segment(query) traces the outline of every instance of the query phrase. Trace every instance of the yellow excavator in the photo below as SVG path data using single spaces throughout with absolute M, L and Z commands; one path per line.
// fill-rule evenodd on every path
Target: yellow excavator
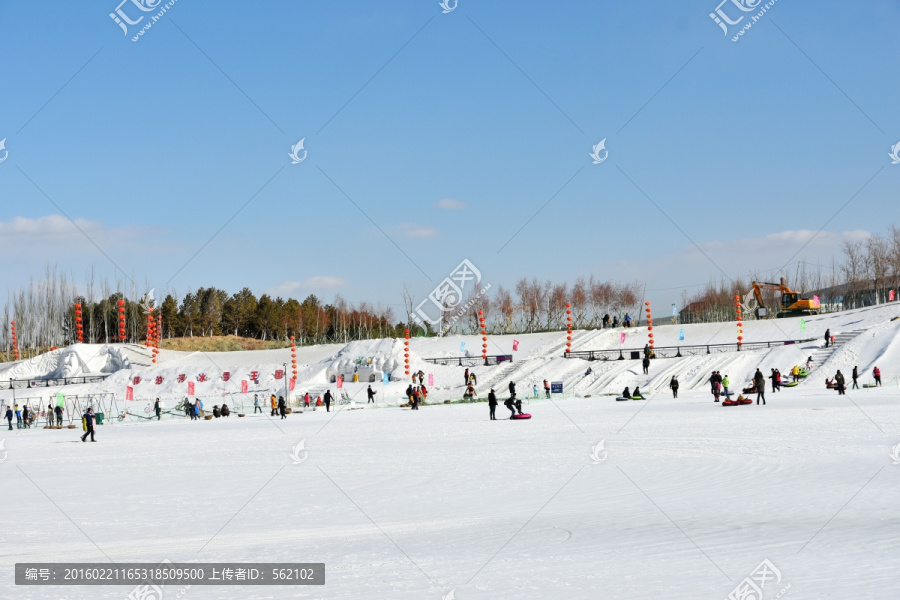
M 781 293 L 781 310 L 776 314 L 776 318 L 807 315 L 814 315 L 819 313 L 820 304 L 817 298 L 809 299 L 801 299 L 801 294 L 790 289 L 786 284 L 786 279 L 782 276 L 780 283 L 760 282 L 752 282 L 753 290 L 758 306 L 755 310 L 757 318 L 767 318 L 768 312 L 763 300 L 761 292 L 762 289 L 774 290 Z

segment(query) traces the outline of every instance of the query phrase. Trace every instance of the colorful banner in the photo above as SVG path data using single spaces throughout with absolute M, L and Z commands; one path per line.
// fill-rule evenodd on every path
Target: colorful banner
M 389 373 L 385 372 L 383 374 L 383 384 L 386 385 L 390 383 L 390 377 Z
M 189 381 L 187 385 L 187 393 L 190 397 L 191 396 L 195 395 L 195 385 L 193 381 Z
M 181 383 L 185 382 L 186 376 L 185 374 L 179 374 L 177 378 L 177 380 L 180 384 Z
M 684 330 L 682 329 L 680 329 L 679 336 L 679 340 L 682 341 L 685 339 Z
M 460 342 L 460 353 L 463 353 L 465 349 L 465 342 Z
M 806 323 L 804 319 L 801 319 L 800 322 L 800 327 L 801 331 L 805 331 L 806 329 Z
M 133 387 L 127 385 L 126 390 L 126 394 L 125 399 L 128 400 L 132 400 L 134 399 L 133 392 Z
M 244 394 L 248 393 L 248 381 L 246 380 L 242 380 L 241 383 L 241 393 L 245 393 Z
M 677 317 L 677 308 L 675 304 L 672 304 L 673 313 L 673 317 Z
M 63 407 L 64 407 L 65 403 L 65 397 L 63 393 L 60 392 L 56 394 L 56 406 Z
M 227 381 L 226 382 L 230 380 L 230 372 L 224 372 L 223 371 L 222 376 L 223 381 Z
M 339 390 L 340 389 L 343 387 L 343 378 L 342 376 L 338 376 L 337 378 L 336 376 L 336 386 Z
M 289 391 L 294 391 L 296 383 L 294 379 L 290 378 L 288 381 L 288 387 Z
M 890 290 L 889 293 L 889 301 L 892 302 L 895 300 L 895 290 Z
M 133 381 L 132 385 L 136 385 L 140 383 L 141 379 L 139 376 L 135 376 L 134 378 L 133 376 Z
M 620 344 L 624 344 L 624 343 L 626 339 L 626 335 L 623 331 L 620 335 Z
M 513 342 L 512 347 L 513 351 L 518 351 L 519 341 L 514 339 Z
M 428 385 L 429 387 L 433 387 L 434 385 L 434 375 L 430 373 L 428 375 Z
M 275 371 L 274 377 L 276 380 L 280 380 L 284 375 L 284 370 L 278 370 Z

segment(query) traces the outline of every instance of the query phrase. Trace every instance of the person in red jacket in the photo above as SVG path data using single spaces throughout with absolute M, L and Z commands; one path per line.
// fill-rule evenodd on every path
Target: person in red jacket
M 873 369 L 873 375 L 875 380 L 876 386 L 880 386 L 882 385 L 881 380 L 881 374 L 880 370 L 876 365 Z

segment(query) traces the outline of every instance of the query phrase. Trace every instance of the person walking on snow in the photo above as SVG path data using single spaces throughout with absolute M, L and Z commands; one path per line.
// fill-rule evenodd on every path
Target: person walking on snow
M 839 395 L 845 395 L 845 379 L 843 375 L 839 369 L 835 376 L 835 386 L 838 391 Z
M 535 382 L 533 385 L 533 398 L 537 399 L 539 394 L 538 386 Z
M 642 361 L 643 370 L 643 374 L 648 375 L 649 373 L 649 369 L 650 361 L 649 357 L 645 356 Z
M 281 419 L 286 419 L 286 403 L 283 397 L 279 395 L 278 402 L 278 408 Z
M 829 348 L 831 340 L 831 336 L 830 329 L 827 329 L 824 335 L 825 341 L 825 348 Z
M 154 411 L 156 415 L 158 422 L 161 418 L 161 409 L 159 397 L 155 399 L 154 407 Z
M 765 391 L 765 378 L 759 369 L 757 369 L 754 378 L 754 382 L 757 392 L 757 404 L 758 406 L 761 398 L 762 404 L 765 405 L 766 403 L 764 395 Z
M 22 427 L 22 413 L 21 409 L 17 403 L 15 405 L 15 413 L 17 424 L 17 429 L 21 429 Z
M 624 317 L 624 327 L 628 328 L 631 327 L 632 318 L 631 317 L 627 312 Z
M 256 412 L 262 413 L 260 402 L 258 396 L 258 394 L 254 394 L 254 414 L 256 414 Z
M 270 403 L 271 411 L 270 416 L 274 416 L 276 415 L 277 405 L 277 400 L 275 394 L 273 393 L 270 398 Z
M 310 400 L 311 400 L 309 392 L 306 392 L 304 396 L 304 407 L 310 407 Z
M 774 394 L 777 390 L 778 392 L 777 383 L 777 376 L 776 372 L 774 368 L 771 369 L 771 374 L 768 379 L 771 379 L 772 391 Z
M 545 379 L 543 382 L 546 398 L 549 399 L 551 398 L 551 387 L 549 381 Z
M 873 369 L 873 374 L 875 381 L 876 386 L 880 386 L 882 385 L 881 378 L 881 372 L 880 370 L 876 365 Z
M 56 417 L 56 423 L 57 427 L 62 426 L 63 422 L 63 410 L 61 406 L 57 405 L 54 409 Z
M 813 365 L 813 361 L 812 356 L 809 356 L 807 362 L 807 371 L 810 372 L 811 372 Z
M 496 408 L 498 403 L 496 395 L 493 388 L 489 391 L 488 400 L 490 415 L 490 420 L 496 420 L 496 414 L 495 416 Z
M 854 366 L 851 376 L 852 378 L 852 389 L 858 389 L 858 385 L 857 381 L 858 379 L 858 367 Z
M 464 385 L 467 385 L 469 382 L 469 370 L 467 367 L 464 372 Z
M 673 394 L 673 398 L 677 398 L 679 383 L 676 376 L 673 375 L 670 381 L 669 387 L 671 388 Z
M 81 441 L 85 442 L 88 435 L 92 436 L 91 437 L 91 442 L 95 442 L 94 433 L 94 417 L 93 408 L 89 408 L 84 415 L 85 431 L 84 435 L 81 437 Z
M 52 404 L 48 402 L 47 411 L 46 411 L 48 427 L 53 427 L 54 418 L 54 414 Z
M 5 418 L 7 419 L 8 423 L 8 429 L 11 430 L 13 429 L 12 424 L 13 415 L 13 411 L 11 407 L 8 406 L 6 411 Z
M 326 408 L 326 412 L 330 412 L 330 405 L 332 400 L 332 396 L 330 392 L 330 388 L 329 390 L 327 390 L 323 398 L 325 403 Z
M 730 393 L 729 389 L 730 382 L 729 378 L 726 374 L 722 380 L 721 384 L 723 388 L 723 392 L 726 398 L 730 400 Z
M 376 393 L 372 388 L 370 384 L 367 389 L 367 397 L 368 399 L 367 403 L 375 403 L 375 395 Z
M 28 427 L 29 429 L 29 412 L 27 404 L 23 407 L 22 414 L 23 427 L 27 429 Z

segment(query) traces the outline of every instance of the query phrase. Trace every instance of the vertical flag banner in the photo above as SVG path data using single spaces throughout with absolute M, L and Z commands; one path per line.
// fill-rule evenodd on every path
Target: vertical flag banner
M 682 329 L 680 329 L 679 336 L 679 340 L 682 341 L 685 339 L 684 330 Z
M 189 381 L 187 385 L 187 393 L 190 397 L 191 396 L 195 395 L 195 385 L 193 381 Z
M 429 387 L 433 387 L 434 385 L 434 375 L 430 373 L 428 375 L 428 383 Z
M 805 331 L 806 329 L 806 323 L 804 319 L 801 319 L 800 322 L 800 327 L 801 331 Z
M 889 293 L 889 301 L 892 302 L 895 300 L 895 290 L 890 290 Z
M 284 375 L 284 370 L 280 369 L 279 369 L 275 371 L 274 377 L 276 380 L 280 380 Z
M 344 381 L 342 376 L 338 376 L 337 378 L 336 376 L 336 386 L 339 390 L 343 387 L 343 381 Z
M 620 335 L 620 344 L 624 344 L 624 343 L 626 339 L 626 335 L 623 331 Z
M 513 340 L 512 348 L 514 352 L 518 350 L 519 342 L 518 340 Z
M 675 304 L 672 304 L 673 313 L 673 317 L 677 317 L 677 308 Z
M 460 342 L 460 353 L 463 353 L 465 349 L 465 342 Z
M 246 380 L 242 380 L 241 383 L 241 392 L 245 394 L 248 393 L 248 381 Z
M 127 385 L 126 390 L 126 395 L 125 399 L 128 400 L 132 400 L 134 399 L 133 394 L 133 387 Z
M 294 391 L 295 387 L 296 380 L 292 378 L 291 377 L 288 381 L 288 385 L 289 391 Z
M 389 373 L 385 372 L 383 374 L 383 384 L 387 385 L 390 381 L 390 377 Z

